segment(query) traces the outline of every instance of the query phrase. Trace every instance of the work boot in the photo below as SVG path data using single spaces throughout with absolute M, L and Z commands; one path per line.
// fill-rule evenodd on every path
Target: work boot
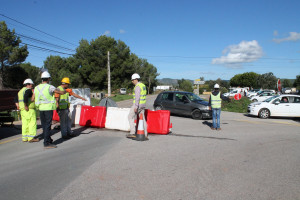
M 29 143 L 37 142 L 41 141 L 37 138 L 35 138 L 31 140 L 30 139 Z
M 209 127 L 212 129 L 210 130 L 215 130 L 217 129 L 213 127 Z
M 57 148 L 57 146 L 53 144 L 48 144 L 43 146 L 45 147 L 43 148 L 48 149 Z
M 134 134 L 127 134 L 126 137 L 132 139 L 132 138 L 136 138 L 136 135 Z

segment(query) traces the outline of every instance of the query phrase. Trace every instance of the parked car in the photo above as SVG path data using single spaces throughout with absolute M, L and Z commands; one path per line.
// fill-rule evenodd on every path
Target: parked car
M 268 92 L 275 93 L 275 90 L 261 90 L 259 91 L 255 94 L 249 95 L 248 98 L 250 99 L 255 96 L 258 96 L 264 93 Z
M 261 90 L 259 89 L 255 89 L 248 91 L 247 96 L 248 97 L 252 96 L 250 95 L 255 95 Z
M 154 106 L 155 110 L 168 110 L 173 114 L 181 115 L 190 116 L 194 119 L 197 119 L 212 118 L 212 112 L 213 111 L 209 110 L 208 102 L 202 99 L 198 96 L 190 92 L 172 91 L 167 91 L 159 94 L 154 102 Z
M 261 102 L 275 95 L 275 93 L 271 92 L 264 92 L 259 95 L 254 96 L 251 98 L 250 99 L 251 101 L 256 102 Z
M 120 90 L 120 94 L 124 94 L 125 96 L 126 92 L 126 88 L 121 88 Z
M 292 117 L 300 117 L 300 95 L 277 95 L 272 97 L 271 97 L 262 102 L 256 102 L 249 104 L 248 109 L 248 114 L 251 115 L 257 116 L 261 118 L 267 118 L 271 116 Z
M 293 91 L 292 90 L 291 88 L 283 88 L 283 90 L 282 90 L 284 94 L 289 94 Z

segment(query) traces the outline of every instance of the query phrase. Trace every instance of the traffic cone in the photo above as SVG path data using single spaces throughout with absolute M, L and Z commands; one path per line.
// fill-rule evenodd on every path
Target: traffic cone
M 145 136 L 144 129 L 143 119 L 143 115 L 141 112 L 140 117 L 138 123 L 138 128 L 136 136 L 137 137 L 132 139 L 139 141 L 145 141 L 149 139 Z

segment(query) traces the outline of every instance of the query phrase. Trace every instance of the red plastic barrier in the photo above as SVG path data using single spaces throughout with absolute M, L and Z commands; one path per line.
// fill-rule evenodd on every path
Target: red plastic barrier
M 170 123 L 170 111 L 166 110 L 150 111 L 152 110 L 145 110 L 145 115 L 147 122 L 147 132 L 149 133 L 160 134 L 165 135 L 169 133 L 172 125 Z
M 53 116 L 52 120 L 56 121 L 60 121 L 59 115 L 58 114 L 56 110 L 53 111 Z
M 98 106 L 92 107 L 94 106 L 83 106 L 82 105 L 81 110 L 79 125 L 82 126 L 95 127 L 99 128 L 103 128 L 105 127 L 106 113 L 106 107 Z

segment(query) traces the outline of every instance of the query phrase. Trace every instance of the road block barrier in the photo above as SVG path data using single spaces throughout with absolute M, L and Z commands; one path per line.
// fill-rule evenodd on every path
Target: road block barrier
M 109 129 L 113 129 L 125 131 L 130 131 L 130 127 L 128 119 L 129 111 L 130 113 L 130 108 L 124 108 L 108 107 L 107 110 L 106 117 L 105 128 Z
M 69 112 L 70 117 L 72 120 L 72 124 L 77 124 L 78 126 L 80 119 L 81 109 L 81 105 L 78 105 L 70 104 L 70 109 L 69 107 L 70 114 Z M 59 116 L 56 110 L 53 111 L 53 116 L 52 120 L 57 121 L 59 122 L 60 120 Z
M 106 115 L 106 107 L 98 106 L 83 106 L 85 105 L 81 106 L 81 111 L 79 125 L 82 126 L 92 127 L 103 128 L 105 127 Z
M 148 133 L 159 134 L 165 135 L 169 133 L 172 127 L 172 125 L 170 122 L 170 111 L 166 110 L 151 111 L 146 109 L 145 112 L 146 119 L 147 123 L 147 129 Z

